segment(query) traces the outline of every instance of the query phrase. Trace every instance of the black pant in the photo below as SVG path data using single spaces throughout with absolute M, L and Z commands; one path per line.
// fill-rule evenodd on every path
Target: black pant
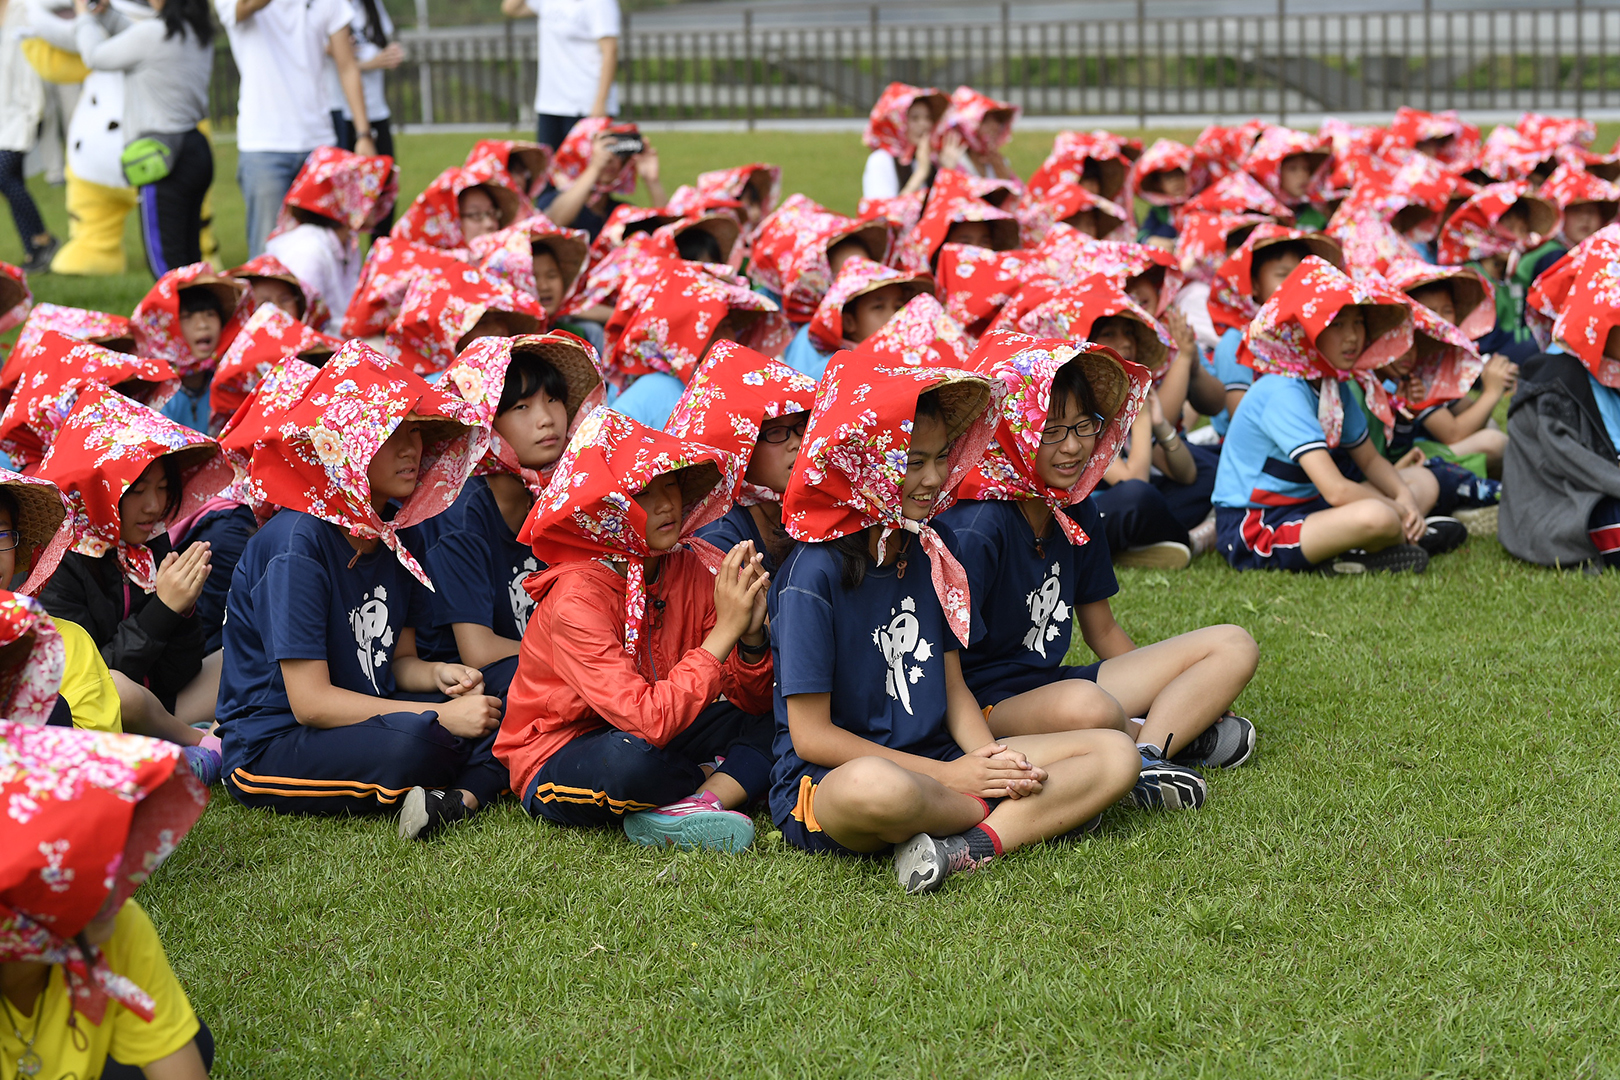
M 208 140 L 200 131 L 193 129 L 182 136 L 169 175 L 154 184 L 139 188 L 140 219 L 149 268 L 156 278 L 172 270 L 201 261 L 202 206 L 214 178 L 214 164 Z
M 337 146 L 353 153 L 357 140 L 357 134 L 352 119 L 347 118 L 339 111 L 333 110 L 331 114 Z M 389 118 L 371 120 L 377 154 L 394 158 L 395 154 Z M 391 209 L 384 219 L 380 221 L 372 233 L 374 239 L 386 236 L 390 232 L 394 216 Z
M 537 141 L 552 148 L 554 151 L 559 148 L 573 126 L 581 120 L 583 116 L 562 116 L 550 114 L 537 114 Z
M 1101 519 L 1110 552 L 1122 552 L 1128 549 L 1167 541 L 1190 545 L 1187 527 L 1180 522 L 1162 491 L 1150 482 L 1132 479 L 1121 482 L 1095 492 L 1091 497 Z
M 36 249 L 35 238 L 44 233 L 46 229 L 35 203 L 26 187 L 23 171 L 25 153 L 3 149 L 0 153 L 0 193 L 8 202 L 16 228 L 26 253 L 31 256 Z
M 125 1064 L 109 1058 L 104 1066 L 100 1075 L 103 1080 L 144 1080 L 145 1074 L 141 1068 Z M 215 1056 L 215 1043 L 210 1029 L 199 1019 L 199 1030 L 194 1038 L 201 1056 L 206 1071 L 210 1070 Z
M 1187 448 L 1194 458 L 1198 472 L 1191 484 L 1182 485 L 1166 476 L 1155 477 L 1153 483 L 1164 497 L 1167 506 L 1184 529 L 1190 530 L 1202 522 L 1210 512 L 1212 495 L 1219 463 L 1219 452 L 1206 446 L 1188 443 Z

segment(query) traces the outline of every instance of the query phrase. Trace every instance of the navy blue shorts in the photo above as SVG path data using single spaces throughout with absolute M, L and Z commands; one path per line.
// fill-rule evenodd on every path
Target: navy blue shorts
M 994 684 L 975 691 L 975 697 L 980 707 L 988 709 L 1010 698 L 1059 681 L 1074 679 L 1096 682 L 1102 660 L 1086 665 L 1062 665 L 1048 669 L 1034 668 L 996 680 Z
M 815 816 L 814 805 L 816 787 L 832 769 L 805 763 L 799 772 L 797 801 L 786 817 L 775 823 L 782 832 L 785 840 L 794 847 L 813 853 L 828 853 L 865 858 L 885 857 L 892 848 L 884 848 L 871 852 L 858 852 L 846 847 L 825 834 Z M 983 821 L 1002 800 L 987 800 L 974 796 L 984 807 Z M 962 755 L 959 750 L 948 761 Z
M 1330 508 L 1332 504 L 1319 497 L 1300 504 L 1270 508 L 1216 508 L 1217 548 L 1235 570 L 1257 569 L 1302 571 L 1312 569 L 1315 564 L 1305 557 L 1300 547 L 1300 537 L 1305 517 Z

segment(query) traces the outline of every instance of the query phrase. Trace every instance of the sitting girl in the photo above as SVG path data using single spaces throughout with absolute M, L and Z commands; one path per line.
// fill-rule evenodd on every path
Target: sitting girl
M 217 275 L 207 263 L 198 263 L 166 273 L 141 300 L 132 314 L 136 354 L 166 360 L 181 378 L 181 389 L 162 406 L 163 415 L 189 429 L 207 434 L 210 417 L 208 388 L 216 365 L 251 312 L 245 304 L 247 289 L 243 282 Z
M 896 877 L 907 894 L 936 890 L 950 873 L 974 870 L 1019 847 L 1070 833 L 1125 795 L 1138 778 L 1140 757 L 1120 731 L 1090 730 L 996 741 L 963 678 L 958 644 L 969 637 L 970 601 L 965 573 L 929 520 L 949 505 L 957 485 L 982 457 L 999 414 L 1000 387 L 962 369 L 877 367 L 860 350 L 840 356 L 826 374 L 784 500 L 784 522 L 799 544 L 788 557 L 770 594 L 770 619 L 777 674 L 775 706 L 777 734 L 769 809 L 788 842 L 807 851 L 868 855 L 893 847 Z
M 959 140 L 966 151 L 951 168 L 981 178 L 1018 179 L 1003 150 L 1013 135 L 1013 126 L 1021 112 L 1020 106 L 991 98 L 963 84 L 951 93 L 949 108 L 934 130 L 934 149 L 943 155 L 946 146 Z
M 763 619 L 769 580 L 751 543 L 740 543 L 724 555 L 692 534 L 724 512 L 737 481 L 736 459 L 725 452 L 651 430 L 612 410 L 598 409 L 584 420 L 520 536 L 550 568 L 524 585 L 536 605 L 524 634 L 517 672 L 495 748 L 511 772 L 513 790 L 531 815 L 565 827 L 622 828 L 632 841 L 649 846 L 741 851 L 753 841 L 753 821 L 739 810 L 765 794 L 771 765 L 769 703 L 773 668 Z
M 543 327 L 543 311 L 532 296 L 467 266 L 454 273 L 431 271 L 417 275 L 409 286 L 400 313 L 386 331 L 386 348 L 408 369 L 424 377 L 446 369 L 471 342 L 486 337 L 508 337 L 539 332 Z
M 800 328 L 781 357 L 784 364 L 814 379 L 819 379 L 833 353 L 858 345 L 876 333 L 917 294 L 934 291 L 934 281 L 928 274 L 913 274 L 880 265 L 863 257 L 857 256 L 847 261 L 810 321 Z
M 724 552 L 747 540 L 763 558 L 763 569 L 772 575 L 793 543 L 781 526 L 781 502 L 816 391 L 816 380 L 732 341 L 716 343 L 673 411 L 665 430 L 676 437 L 714 446 L 737 456 L 741 479 L 729 512 L 698 531 L 698 535 Z
M 7 841 L 0 854 L 0 991 L 8 1023 L 0 1026 L 0 1057 L 20 1076 L 67 1076 L 130 1080 L 141 1077 L 204 1080 L 213 1059 L 213 1035 L 199 1021 L 171 967 L 152 921 L 132 897 L 199 819 L 207 803 L 207 792 L 182 764 L 173 745 L 128 735 L 34 727 L 0 720 L 0 797 L 9 805 L 28 804 L 30 813 L 7 822 Z
M 559 226 L 584 230 L 594 242 L 615 209 L 626 202 L 615 195 L 634 195 L 639 180 L 645 183 L 649 206 L 660 207 L 668 201 L 661 181 L 658 152 L 631 123 L 618 123 L 607 117 L 588 117 L 575 123 L 555 153 L 547 186 L 536 199 L 536 208 Z M 640 143 L 640 151 L 620 151 L 616 146 L 622 141 L 626 144 Z
M 233 578 L 224 637 L 224 677 L 218 708 L 228 791 L 244 805 L 292 813 L 327 814 L 398 812 L 401 837 L 423 839 L 487 806 L 506 785 L 505 771 L 490 753 L 502 703 L 486 693 L 480 671 L 457 663 L 429 663 L 417 657 L 417 630 L 432 626 L 427 576 L 399 532 L 447 509 L 486 446 L 484 435 L 464 422 L 470 408 L 358 342 L 349 342 L 319 371 L 304 394 L 276 415 L 243 421 L 243 429 L 264 428 L 265 439 L 253 450 L 250 485 L 254 497 L 281 508 L 249 541 Z M 257 392 L 248 407 L 266 401 Z
M 862 174 L 862 199 L 888 199 L 925 191 L 933 179 L 932 138 L 936 127 L 948 108 L 950 99 L 937 89 L 916 87 L 895 81 L 886 87 L 870 114 L 863 141 L 871 151 Z
M 1294 213 L 1298 227 L 1309 232 L 1320 231 L 1327 223 L 1328 217 L 1310 203 L 1322 189 L 1332 159 L 1332 144 L 1329 138 L 1280 126 L 1268 126 L 1255 141 L 1243 161 L 1244 170 Z
M 1174 210 L 1200 191 L 1207 178 L 1207 170 L 1201 168 L 1191 147 L 1173 140 L 1161 138 L 1155 141 L 1133 164 L 1128 191 L 1130 197 L 1141 197 L 1151 208 L 1143 219 L 1137 235 L 1137 241 L 1173 250 L 1177 232 L 1173 221 Z
M 476 237 L 504 230 L 530 213 L 527 200 L 502 182 L 506 170 L 493 158 L 484 158 L 470 166 L 446 168 L 417 197 L 394 225 L 390 235 L 394 240 L 422 244 L 449 250 L 465 249 Z

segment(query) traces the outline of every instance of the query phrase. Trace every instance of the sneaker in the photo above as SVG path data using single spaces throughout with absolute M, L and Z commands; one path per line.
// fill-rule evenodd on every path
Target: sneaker
M 406 795 L 399 815 L 398 832 L 402 839 L 428 840 L 445 827 L 468 818 L 474 813 L 463 801 L 460 792 L 414 787 Z
M 1207 784 L 1196 770 L 1165 760 L 1150 753 L 1151 748 L 1142 749 L 1142 769 L 1136 784 L 1126 799 L 1140 809 L 1197 809 L 1203 805 L 1207 796 Z
M 195 776 L 206 786 L 211 787 L 220 781 L 222 776 L 222 757 L 217 749 L 198 745 L 182 746 L 183 756 Z
M 1455 512 L 1454 517 L 1465 526 L 1470 536 L 1496 536 L 1499 513 L 1499 507 L 1495 505 L 1461 509 Z
M 1052 838 L 1051 842 L 1076 842 L 1087 839 L 1100 830 L 1103 820 L 1103 814 L 1099 813 L 1093 817 L 1084 821 L 1069 831 Z
M 37 274 L 47 272 L 55 255 L 61 247 L 61 241 L 53 235 L 43 245 L 29 253 L 25 262 L 21 265 L 21 269 L 27 274 Z
M 754 839 L 755 831 L 753 820 L 745 814 L 723 809 L 717 797 L 705 792 L 656 809 L 626 814 L 624 818 L 625 835 L 633 842 L 648 847 L 673 847 L 679 850 L 707 850 L 739 853 L 748 848 Z
M 1172 763 L 1190 768 L 1234 768 L 1246 763 L 1252 755 L 1256 740 L 1256 732 L 1253 724 L 1244 718 L 1229 714 L 1219 719 L 1171 759 Z
M 1408 544 L 1397 544 L 1373 553 L 1357 550 L 1348 551 L 1322 564 L 1320 568 L 1324 573 L 1340 575 L 1387 572 L 1392 573 L 1404 572 L 1421 573 L 1426 570 L 1429 562 L 1429 553 L 1419 546 Z
M 1192 557 L 1196 558 L 1206 552 L 1214 550 L 1217 537 L 1217 526 L 1212 516 L 1189 531 Z
M 1115 565 L 1131 568 L 1164 569 L 1184 569 L 1191 563 L 1192 551 L 1187 545 L 1172 541 L 1164 541 L 1153 544 L 1129 548 L 1114 557 Z
M 1418 542 L 1418 546 L 1433 556 L 1447 553 L 1459 547 L 1467 541 L 1469 534 L 1467 527 L 1455 518 L 1447 516 L 1438 515 L 1425 518 L 1425 532 Z

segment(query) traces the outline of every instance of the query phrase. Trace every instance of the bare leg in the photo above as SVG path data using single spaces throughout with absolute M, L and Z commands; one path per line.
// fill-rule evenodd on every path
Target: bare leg
M 706 792 L 716 796 L 724 808 L 734 810 L 742 806 L 747 797 L 747 793 L 733 777 L 721 772 L 713 772 L 696 793 L 701 794 Z
M 1486 456 L 1487 475 L 1492 478 L 1500 478 L 1509 436 L 1504 432 L 1493 428 L 1485 428 L 1452 444 L 1448 447 L 1457 455 L 1464 455 L 1483 452 Z
M 943 836 L 955 835 L 981 822 L 984 807 L 977 799 L 949 789 L 937 781 L 880 757 L 859 758 L 833 770 L 815 787 L 815 815 L 826 835 L 852 851 L 868 852 L 902 842 L 921 832 Z
M 1256 672 L 1259 648 L 1246 630 L 1236 625 L 1218 625 L 1197 630 L 1127 652 L 1104 662 L 1098 673 L 1098 685 L 1119 699 L 1130 716 L 1146 718 L 1136 740 L 1164 748 L 1166 736 L 1174 735 L 1174 746 L 1186 746 L 1223 715 Z
M 222 666 L 222 649 L 204 657 L 199 674 L 177 695 L 175 715 L 180 722 L 188 725 L 214 721 Z
M 1433 472 L 1423 465 L 1399 470 L 1400 477 L 1412 491 L 1420 512 L 1426 516 L 1431 512 L 1439 497 L 1439 483 Z
M 136 683 L 121 672 L 111 671 L 111 676 L 119 695 L 122 727 L 126 733 L 138 734 L 184 745 L 197 745 L 205 734 L 183 723 L 167 710 L 149 689 Z
M 1126 730 L 1127 713 L 1111 694 L 1097 684 L 1083 679 L 1058 679 L 1049 684 L 1004 700 L 995 706 L 988 718 L 991 734 L 999 739 L 1015 736 L 1093 729 Z
M 1301 531 L 1301 552 L 1313 563 L 1320 562 L 1354 548 L 1377 551 L 1403 541 L 1401 520 L 1392 507 L 1380 500 L 1364 499 L 1311 514 L 1305 519 Z
M 1140 772 L 1140 755 L 1128 736 L 1115 731 L 1083 731 L 1011 738 L 1005 741 L 1049 773 L 1040 793 L 1017 800 L 1003 800 L 985 821 L 1001 840 L 1003 852 L 1064 834 L 1117 802 L 1129 792 Z

